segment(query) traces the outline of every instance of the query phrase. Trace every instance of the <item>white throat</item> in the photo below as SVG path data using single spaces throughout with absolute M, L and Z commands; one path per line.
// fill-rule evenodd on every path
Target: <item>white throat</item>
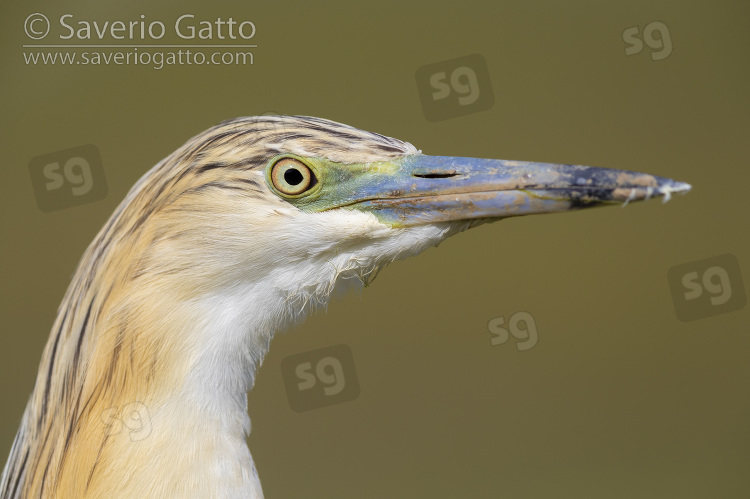
M 345 217 L 352 227 L 352 235 L 348 245 L 341 243 L 341 234 L 305 234 L 301 227 L 312 227 L 303 221 L 298 232 L 298 242 L 290 237 L 288 246 L 278 253 L 285 256 L 271 266 L 272 272 L 253 270 L 238 274 L 235 279 L 222 279 L 227 285 L 216 287 L 194 300 L 178 304 L 184 330 L 171 333 L 181 335 L 180 354 L 184 357 L 182 382 L 175 385 L 176 393 L 165 393 L 166 400 L 153 400 L 148 406 L 152 430 L 149 447 L 164 442 L 179 442 L 182 459 L 171 466 L 172 479 L 179 483 L 191 482 L 189 488 L 181 489 L 196 497 L 248 497 L 248 489 L 253 491 L 249 497 L 262 497 L 260 483 L 245 439 L 250 431 L 246 394 L 253 386 L 256 372 L 268 350 L 274 334 L 302 321 L 310 312 L 326 306 L 333 292 L 359 287 L 379 268 L 395 260 L 418 254 L 456 232 L 466 228 L 466 224 L 434 224 L 402 229 L 392 229 L 379 223 L 372 215 L 358 212 L 328 214 L 332 217 Z M 324 226 L 341 227 L 341 223 L 327 222 Z M 309 240 L 319 241 L 316 247 L 310 247 Z M 328 239 L 332 248 L 336 251 L 327 251 Z M 191 476 L 201 476 L 199 481 L 191 480 Z M 143 451 L 156 452 L 152 447 Z M 133 493 L 143 492 L 134 487 Z

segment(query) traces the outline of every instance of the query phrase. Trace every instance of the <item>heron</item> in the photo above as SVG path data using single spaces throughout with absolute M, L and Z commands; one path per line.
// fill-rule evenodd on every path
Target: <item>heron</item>
M 418 254 L 451 236 L 481 224 L 515 216 L 561 212 L 609 204 L 624 204 L 688 191 L 691 185 L 644 173 L 575 165 L 426 155 L 407 142 L 321 118 L 298 116 L 262 116 L 231 119 L 198 134 L 157 164 L 137 181 L 85 251 L 62 301 L 43 352 L 37 377 L 0 481 L 0 497 L 129 498 L 203 497 L 263 498 L 262 488 L 246 440 L 251 428 L 246 399 L 274 334 L 295 325 L 315 310 L 327 304 L 334 290 L 357 288 L 369 284 L 380 269 L 394 261 Z M 150 432 L 136 440 L 128 431 L 113 431 L 113 420 L 146 409 Z

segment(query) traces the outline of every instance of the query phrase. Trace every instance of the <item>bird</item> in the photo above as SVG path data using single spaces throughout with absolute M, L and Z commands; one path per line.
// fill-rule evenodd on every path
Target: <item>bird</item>
M 302 322 L 313 311 L 326 306 L 334 290 L 358 289 L 370 284 L 381 268 L 394 261 L 413 256 L 468 228 L 510 217 L 561 212 L 605 205 L 617 205 L 689 191 L 690 184 L 644 173 L 576 165 L 425 155 L 410 143 L 321 118 L 267 115 L 230 119 L 195 136 L 144 174 L 133 186 L 83 254 L 62 301 L 42 355 L 38 374 L 0 480 L 0 497 L 125 498 L 263 498 L 263 491 L 246 439 L 251 429 L 246 398 L 274 335 Z

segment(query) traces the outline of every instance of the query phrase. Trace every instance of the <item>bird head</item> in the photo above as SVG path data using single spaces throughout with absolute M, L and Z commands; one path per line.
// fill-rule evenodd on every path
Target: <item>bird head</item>
M 120 209 L 135 209 L 139 215 L 129 218 L 140 221 L 149 246 L 131 271 L 138 275 L 154 274 L 178 276 L 184 293 L 214 289 L 242 288 L 245 283 L 263 283 L 265 290 L 282 293 L 301 310 L 308 304 L 324 303 L 338 282 L 366 283 L 387 263 L 419 253 L 454 234 L 486 222 L 514 216 L 560 212 L 610 204 L 621 204 L 689 190 L 689 185 L 649 174 L 574 165 L 424 155 L 409 143 L 319 118 L 292 116 L 265 116 L 230 120 L 200 134 L 155 167 L 135 187 Z

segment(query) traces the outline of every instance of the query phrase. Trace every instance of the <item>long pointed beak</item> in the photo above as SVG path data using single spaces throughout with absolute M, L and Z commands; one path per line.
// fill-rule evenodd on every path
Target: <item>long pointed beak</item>
M 636 172 L 575 165 L 419 155 L 404 157 L 397 171 L 372 177 L 373 181 L 357 185 L 347 204 L 360 210 L 373 212 L 380 219 L 395 226 L 405 226 L 436 222 L 485 218 L 501 218 L 533 214 L 559 212 L 608 204 L 622 204 L 657 197 L 668 199 L 672 193 L 690 191 L 691 185 L 666 178 Z

